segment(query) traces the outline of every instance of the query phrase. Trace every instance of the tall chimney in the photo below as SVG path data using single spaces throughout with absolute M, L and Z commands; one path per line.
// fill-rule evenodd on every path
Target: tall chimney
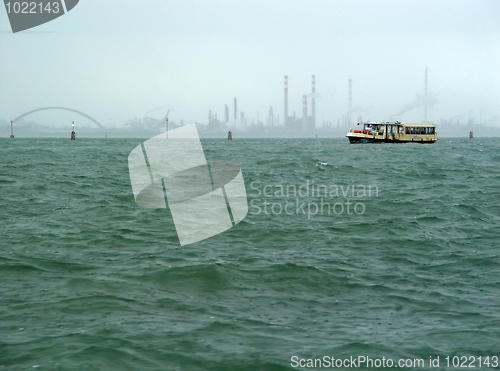
M 307 113 L 308 109 L 307 108 L 307 95 L 304 94 L 303 97 L 303 106 L 302 123 L 302 127 L 303 131 L 306 131 L 307 127 L 307 119 L 308 121 Z
M 236 124 L 237 116 L 237 99 L 235 96 L 234 101 L 234 120 Z
M 284 77 L 284 126 L 287 126 L 288 124 L 288 81 L 288 77 L 286 74 Z
M 425 71 L 425 75 L 424 90 L 424 100 L 425 98 L 424 105 L 424 123 L 427 123 L 427 111 L 428 107 L 427 102 L 428 102 L 427 97 L 428 84 L 427 83 L 427 75 L 428 71 L 426 67 Z
M 349 98 L 349 108 L 347 118 L 349 127 L 351 124 L 352 106 L 352 80 L 351 78 L 348 80 L 349 84 L 349 92 L 348 90 Z
M 316 89 L 315 84 L 315 75 L 312 75 L 312 94 L 311 107 L 312 125 L 315 129 L 316 125 L 316 113 L 315 94 Z

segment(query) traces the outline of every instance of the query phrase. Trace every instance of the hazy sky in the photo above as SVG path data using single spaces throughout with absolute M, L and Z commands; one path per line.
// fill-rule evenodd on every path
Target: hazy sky
M 52 22 L 12 35 L 5 10 L 0 10 L 0 119 L 11 119 L 31 109 L 46 106 L 64 106 L 83 111 L 104 124 L 113 126 L 161 107 L 147 115 L 161 119 L 169 107 L 171 119 L 206 123 L 209 108 L 223 118 L 225 104 L 229 104 L 231 115 L 233 98 L 238 97 L 238 111 L 244 111 L 247 118 L 264 118 L 271 105 L 283 120 L 283 75 L 289 75 L 290 113 L 302 111 L 302 94 L 311 92 L 311 74 L 316 74 L 318 126 L 324 119 L 336 123 L 348 109 L 348 79 L 352 77 L 354 116 L 372 120 L 385 120 L 411 106 L 424 90 L 424 72 L 428 67 L 428 90 L 437 101 L 428 114 L 429 119 L 436 121 L 460 115 L 486 120 L 500 116 L 500 0 L 459 1 L 390 1 L 282 0 L 254 1 L 224 0 L 176 1 L 158 0 L 124 1 L 80 0 L 79 4 L 69 13 Z M 68 117 L 61 112 L 35 113 L 28 118 L 43 123 L 63 121 Z M 423 120 L 423 109 L 416 108 L 394 117 L 407 122 Z

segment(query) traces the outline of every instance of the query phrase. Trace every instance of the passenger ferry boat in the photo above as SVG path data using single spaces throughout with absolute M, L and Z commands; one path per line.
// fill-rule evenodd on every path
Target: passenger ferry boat
M 436 126 L 431 124 L 404 124 L 400 122 L 391 123 L 387 122 L 383 123 L 377 122 L 364 123 L 362 130 L 358 130 L 350 129 L 346 136 L 349 139 L 350 143 L 368 143 L 379 142 L 402 143 L 410 142 L 427 143 L 434 143 L 437 139 Z

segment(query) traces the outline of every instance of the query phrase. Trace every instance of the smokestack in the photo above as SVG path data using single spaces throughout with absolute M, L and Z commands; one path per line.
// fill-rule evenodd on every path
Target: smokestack
M 425 73 L 424 92 L 424 100 L 425 98 L 424 105 L 424 123 L 427 123 L 427 100 L 428 82 L 428 71 L 426 67 Z
M 225 115 L 224 119 L 225 121 L 223 122 L 228 123 L 229 119 L 229 109 L 227 104 L 225 104 Z
M 235 96 L 234 101 L 234 120 L 236 124 L 237 116 L 237 99 Z
M 303 131 L 306 131 L 307 125 L 307 118 L 308 120 L 307 113 L 307 95 L 304 94 L 303 97 L 303 108 L 302 123 L 302 127 Z
M 284 125 L 287 126 L 288 122 L 288 77 L 286 74 L 284 77 Z
M 315 75 L 312 75 L 312 94 L 311 107 L 312 125 L 315 129 L 316 125 L 316 113 L 315 94 L 316 89 L 315 84 Z
M 352 104 L 352 79 L 349 79 L 349 86 L 348 90 L 349 98 L 349 109 L 347 117 L 349 127 L 351 124 Z

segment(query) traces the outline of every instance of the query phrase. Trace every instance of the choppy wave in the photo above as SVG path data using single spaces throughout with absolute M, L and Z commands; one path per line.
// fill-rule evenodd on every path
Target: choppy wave
M 291 356 L 303 358 L 367 356 L 374 358 L 424 358 L 460 355 L 498 356 L 500 323 L 498 310 L 500 291 L 500 190 L 499 143 L 495 139 L 441 140 L 432 145 L 349 145 L 343 140 L 232 140 L 203 140 L 203 145 L 208 161 L 234 161 L 242 167 L 249 201 L 262 207 L 260 213 L 250 206 L 246 219 L 225 233 L 181 248 L 169 210 L 142 209 L 134 202 L 127 167 L 127 156 L 140 140 L 3 140 L 0 147 L 0 236 L 1 240 L 0 259 L 0 369 L 121 370 L 291 370 Z M 278 188 L 309 186 L 337 187 L 376 186 L 377 194 L 330 194 L 308 193 L 279 195 Z M 334 210 L 312 213 L 320 203 L 338 204 Z M 363 213 L 347 212 L 347 203 L 363 205 Z M 290 213 L 276 212 L 288 204 Z M 264 201 L 275 207 L 264 212 Z

